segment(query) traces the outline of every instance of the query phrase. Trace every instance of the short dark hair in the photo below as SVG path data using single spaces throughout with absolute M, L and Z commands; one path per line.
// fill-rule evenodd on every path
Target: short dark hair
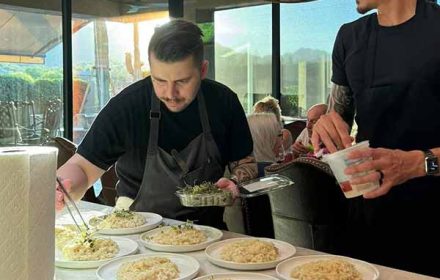
M 203 34 L 201 30 L 198 26 L 191 22 L 180 19 L 174 19 L 164 25 L 157 27 L 150 41 L 148 49 L 149 56 L 153 53 L 158 60 L 165 62 L 175 62 L 180 61 L 192 55 L 195 63 L 199 68 L 202 64 L 204 54 L 202 38 Z

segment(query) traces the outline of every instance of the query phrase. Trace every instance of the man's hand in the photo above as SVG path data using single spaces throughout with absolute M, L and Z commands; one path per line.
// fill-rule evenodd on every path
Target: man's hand
M 321 149 L 320 144 L 323 143 L 328 150 L 332 153 L 337 151 L 351 146 L 352 140 L 349 134 L 349 126 L 342 118 L 338 113 L 333 111 L 321 116 L 320 118 L 314 126 L 311 140 L 315 153 Z
M 228 191 L 232 192 L 233 197 L 234 199 L 238 197 L 239 195 L 239 193 L 238 188 L 234 182 L 228 179 L 223 177 L 224 178 L 220 178 L 215 184 L 218 188 L 224 189 Z
M 292 150 L 295 156 L 298 156 L 303 154 L 307 154 L 309 152 L 308 148 L 301 143 L 302 142 L 297 141 L 291 146 L 292 148 Z
M 56 182 L 56 186 L 55 205 L 56 211 L 62 211 L 65 205 L 64 194 L 57 183 Z M 72 185 L 71 180 L 67 179 L 61 179 L 61 181 L 63 185 L 67 192 L 69 192 L 71 191 L 71 187 Z
M 375 198 L 387 194 L 392 187 L 404 183 L 410 179 L 425 175 L 424 174 L 423 164 L 424 160 L 424 154 L 420 151 L 409 151 L 395 150 L 380 148 L 375 149 L 371 148 L 357 150 L 352 152 L 348 155 L 348 159 L 370 158 L 372 159 L 346 168 L 345 173 L 348 175 L 356 175 L 357 173 L 368 172 L 371 173 L 354 178 L 349 182 L 353 185 L 381 181 L 381 184 L 379 188 L 373 191 L 364 194 L 364 198 Z

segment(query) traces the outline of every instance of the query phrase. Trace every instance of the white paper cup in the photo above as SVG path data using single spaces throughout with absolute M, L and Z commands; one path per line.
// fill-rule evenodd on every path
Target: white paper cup
M 340 186 L 346 198 L 351 198 L 359 196 L 371 191 L 379 187 L 379 181 L 372 183 L 353 185 L 352 186 L 349 181 L 353 177 L 345 174 L 344 171 L 348 166 L 359 164 L 363 162 L 372 159 L 370 158 L 366 158 L 354 160 L 348 160 L 347 155 L 354 150 L 360 149 L 364 149 L 369 147 L 369 141 L 364 141 L 343 150 L 331 154 L 323 155 L 323 161 L 328 163 Z M 375 171 L 373 171 L 356 174 L 356 176 L 362 176 Z

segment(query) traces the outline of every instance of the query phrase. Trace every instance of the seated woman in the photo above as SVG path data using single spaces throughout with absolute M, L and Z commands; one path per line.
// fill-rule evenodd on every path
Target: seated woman
M 265 175 L 264 174 L 263 168 L 275 162 L 284 160 L 283 155 L 281 125 L 277 120 L 274 114 L 270 113 L 255 113 L 248 116 L 247 118 L 253 141 L 253 149 L 255 158 L 259 166 L 259 176 Z
M 264 176 L 264 168 L 278 161 L 282 161 L 283 152 L 282 147 L 282 134 L 281 132 L 282 126 L 273 113 L 255 113 L 247 116 L 248 123 L 253 141 L 253 148 L 254 156 L 257 162 L 258 168 L 258 177 Z M 254 236 L 273 238 L 274 236 L 272 216 L 269 199 L 267 195 L 262 195 L 255 197 L 242 199 L 242 204 L 244 224 L 247 234 Z
M 266 97 L 254 104 L 253 113 L 273 113 L 276 117 L 277 121 L 282 125 L 281 116 L 281 109 L 279 105 L 279 101 L 271 96 L 266 96 Z M 284 148 L 290 148 L 293 143 L 292 135 L 291 135 L 290 131 L 286 129 L 282 129 L 282 137 L 283 143 L 282 143 Z

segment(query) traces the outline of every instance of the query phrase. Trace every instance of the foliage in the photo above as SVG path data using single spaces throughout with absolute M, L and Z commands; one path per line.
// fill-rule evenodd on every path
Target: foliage
M 62 80 L 63 78 L 63 72 L 59 70 L 52 69 L 50 70 L 46 70 L 41 77 L 41 79 L 48 80 Z
M 53 99 L 60 98 L 60 97 L 62 90 L 62 80 L 58 79 L 59 80 L 45 79 L 40 79 L 35 82 L 34 86 L 35 90 L 34 100 L 37 99 L 41 101 L 44 101 Z
M 282 95 L 280 105 L 282 109 L 283 115 L 296 116 L 301 117 L 301 114 L 303 110 L 303 108 L 299 107 L 298 90 L 298 86 L 296 85 L 290 85 L 283 88 Z
M 32 77 L 24 73 L 15 73 L 11 74 L 0 76 L 0 101 L 23 101 L 31 99 L 31 97 L 33 90 L 33 81 Z
M 211 43 L 212 43 L 214 39 L 214 23 L 210 22 L 211 23 L 199 23 L 198 25 L 199 27 L 202 31 L 203 37 L 202 39 L 204 44 Z

